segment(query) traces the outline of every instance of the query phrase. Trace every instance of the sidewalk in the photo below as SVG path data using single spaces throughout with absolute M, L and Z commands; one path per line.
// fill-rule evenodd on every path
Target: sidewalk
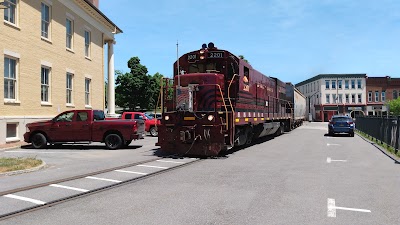
M 12 142 L 4 144 L 0 144 L 0 151 L 5 150 L 11 149 L 18 148 L 22 146 L 29 145 L 29 144 L 23 141 L 20 141 L 16 142 Z

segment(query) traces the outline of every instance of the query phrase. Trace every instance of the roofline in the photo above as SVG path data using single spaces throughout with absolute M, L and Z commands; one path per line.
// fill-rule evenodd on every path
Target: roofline
M 296 87 L 309 83 L 313 81 L 318 80 L 322 78 L 341 78 L 345 77 L 354 78 L 366 78 L 367 76 L 368 75 L 364 73 L 362 74 L 320 74 L 306 80 L 298 83 L 295 85 Z
M 115 27 L 115 34 L 122 33 L 124 32 L 116 25 L 106 16 L 94 5 L 88 0 L 83 0 L 88 4 L 97 12 L 103 17 L 110 23 Z

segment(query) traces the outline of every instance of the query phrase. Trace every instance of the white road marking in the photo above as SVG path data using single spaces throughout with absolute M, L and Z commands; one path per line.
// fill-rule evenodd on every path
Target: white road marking
M 347 160 L 332 160 L 329 156 L 327 159 L 327 163 L 336 162 L 347 162 Z
M 346 210 L 351 211 L 364 212 L 368 212 L 370 213 L 371 211 L 366 209 L 362 209 L 352 208 L 343 207 L 335 206 L 335 200 L 333 199 L 328 198 L 328 202 L 327 206 L 328 206 L 327 216 L 330 217 L 336 217 L 336 209 Z
M 117 172 L 128 173 L 136 174 L 143 175 L 147 175 L 148 173 L 137 172 L 133 171 L 121 170 L 113 170 Z
M 171 161 L 163 160 L 155 160 L 159 162 L 173 163 L 182 164 L 186 162 L 183 162 Z
M 111 179 L 101 178 L 90 176 L 84 178 L 99 180 L 112 182 L 117 183 L 121 182 L 123 181 L 115 180 Z
M 11 194 L 8 194 L 3 196 L 5 197 L 21 200 L 30 202 L 35 204 L 42 205 L 46 204 L 47 203 L 39 200 L 38 200 L 30 198 L 19 196 Z
M 154 166 L 148 165 L 138 165 L 136 166 L 143 167 L 155 168 L 164 169 L 168 169 L 169 167 Z
M 333 144 L 327 143 L 327 146 L 340 146 L 340 144 Z
M 73 153 L 71 152 L 51 152 L 45 151 L 47 152 L 42 151 L 44 152 L 36 151 L 4 151 L 7 153 L 33 153 L 48 154 L 63 153 Z M 76 153 L 78 152 L 73 152 Z
M 89 190 L 78 188 L 67 186 L 55 184 L 53 184 L 49 185 L 49 186 L 61 188 L 72 190 L 83 192 L 88 192 Z

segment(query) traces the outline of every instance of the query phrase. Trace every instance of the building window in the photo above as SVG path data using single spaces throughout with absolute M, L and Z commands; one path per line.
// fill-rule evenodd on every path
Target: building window
M 326 94 L 326 103 L 330 103 L 330 94 Z
M 16 100 L 17 86 L 17 60 L 15 59 L 5 57 L 4 60 L 4 98 L 7 99 L 11 99 Z
M 358 94 L 358 103 L 362 103 L 362 95 L 360 94 Z
M 339 103 L 342 103 L 344 101 L 342 100 L 343 96 L 342 94 L 339 94 L 339 98 L 338 99 Z
M 337 98 L 336 94 L 332 94 L 332 97 L 333 103 L 337 103 Z
M 375 102 L 379 102 L 379 92 L 377 91 L 375 91 Z
M 338 89 L 342 89 L 342 80 L 338 80 Z
M 372 91 L 369 91 L 368 94 L 368 102 L 372 102 Z
M 6 132 L 6 138 L 17 138 L 17 134 L 18 134 L 17 130 L 18 126 L 18 123 L 7 123 Z
M 49 102 L 49 98 L 50 82 L 50 68 L 46 67 L 42 67 L 41 70 L 41 101 L 44 102 Z
M 89 58 L 90 56 L 90 47 L 91 39 L 91 35 L 89 31 L 85 30 L 85 56 Z
M 345 80 L 345 89 L 349 89 L 349 80 Z
M 73 21 L 67 18 L 66 21 L 66 47 L 69 49 L 73 49 L 73 31 L 74 33 L 73 26 Z
M 17 0 L 7 0 L 9 8 L 4 9 L 4 20 L 11 23 L 16 25 L 16 17 L 17 9 L 16 11 L 17 5 Z M 6 2 L 5 0 L 4 2 Z
M 66 102 L 67 104 L 71 104 L 74 102 L 72 101 L 73 95 L 73 74 L 69 73 L 67 73 L 66 78 Z
M 362 80 L 357 80 L 357 87 L 358 89 L 362 89 Z
M 356 101 L 355 94 L 351 94 L 352 99 L 352 103 L 355 103 Z
M 41 5 L 41 36 L 47 39 L 49 39 L 50 25 L 51 16 L 50 11 L 50 6 L 49 6 L 42 2 Z
M 398 94 L 396 90 L 393 90 L 393 100 L 398 98 Z
M 384 102 L 385 102 L 386 98 L 386 93 L 387 92 L 383 91 L 381 93 L 381 101 Z
M 332 80 L 331 83 L 332 81 L 332 87 L 331 85 L 332 89 L 336 89 L 336 80 Z
M 349 103 L 349 94 L 345 94 L 346 102 L 347 103 Z
M 330 82 L 331 81 L 327 80 L 325 82 L 326 89 L 329 89 L 330 87 Z
M 88 105 L 89 107 L 90 103 L 90 89 L 91 79 L 87 78 L 85 78 L 85 105 Z
M 355 89 L 355 80 L 351 80 L 351 88 L 354 89 Z

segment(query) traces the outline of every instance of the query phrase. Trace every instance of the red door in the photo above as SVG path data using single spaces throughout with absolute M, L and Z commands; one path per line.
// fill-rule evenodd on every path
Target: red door
M 54 118 L 53 122 L 51 126 L 50 131 L 48 134 L 49 139 L 54 142 L 63 142 L 72 141 L 74 137 L 73 135 L 73 131 L 71 129 L 73 121 L 74 116 L 74 112 L 72 111 L 68 111 L 70 112 L 65 112 Z

